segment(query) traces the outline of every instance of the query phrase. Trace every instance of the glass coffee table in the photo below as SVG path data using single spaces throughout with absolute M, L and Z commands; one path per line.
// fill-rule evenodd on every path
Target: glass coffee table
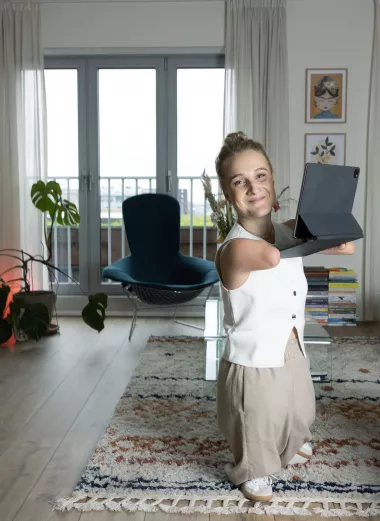
M 334 346 L 333 338 L 329 334 L 320 324 L 315 321 L 311 315 L 306 314 L 305 321 L 304 341 L 308 357 L 310 361 L 310 370 L 313 381 L 321 383 L 330 382 L 332 379 L 332 353 Z M 225 345 L 226 338 L 223 326 L 223 305 L 221 300 L 217 298 L 211 298 L 206 301 L 205 316 L 205 326 L 204 335 L 206 359 L 205 368 L 205 380 L 217 380 L 219 366 L 219 362 L 222 357 Z

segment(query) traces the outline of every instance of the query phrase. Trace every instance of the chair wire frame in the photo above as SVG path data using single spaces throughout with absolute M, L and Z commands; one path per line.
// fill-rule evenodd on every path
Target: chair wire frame
M 205 288 L 182 291 L 178 291 L 151 287 L 134 284 L 122 284 L 122 288 L 132 305 L 134 311 L 129 334 L 129 341 L 131 340 L 137 321 L 138 312 L 144 310 L 152 309 L 152 306 L 157 306 L 161 308 L 170 308 L 175 307 L 173 319 L 176 323 L 200 330 L 205 330 L 202 327 L 175 319 L 176 318 L 179 305 L 186 303 L 196 298 L 203 292 Z M 214 285 L 210 285 L 209 291 L 205 294 L 203 307 L 205 307 Z M 199 307 L 199 304 L 189 304 L 190 307 Z

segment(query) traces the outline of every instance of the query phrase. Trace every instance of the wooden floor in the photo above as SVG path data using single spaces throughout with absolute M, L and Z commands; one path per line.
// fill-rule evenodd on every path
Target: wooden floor
M 373 337 L 380 337 L 380 322 L 360 322 L 354 327 L 348 327 L 330 326 L 325 328 L 331 336 L 344 337 L 356 336 Z
M 99 335 L 85 326 L 80 319 L 68 318 L 60 320 L 61 334 L 35 343 L 19 344 L 12 353 L 0 347 L 0 521 L 121 521 L 125 519 L 132 521 L 201 521 L 214 521 L 218 520 L 235 521 L 251 520 L 262 521 L 291 521 L 292 517 L 243 515 L 220 517 L 216 515 L 170 515 L 163 513 L 147 514 L 140 512 L 131 514 L 123 513 L 99 512 L 82 513 L 74 512 L 61 514 L 52 510 L 51 502 L 57 498 L 70 495 L 108 422 L 121 395 L 127 384 L 150 335 L 199 335 L 199 331 L 174 323 L 167 319 L 140 319 L 131 342 L 127 338 L 130 319 L 108 319 L 106 329 Z M 367 324 L 352 328 L 331 328 L 334 334 L 342 336 L 380 336 L 380 324 Z

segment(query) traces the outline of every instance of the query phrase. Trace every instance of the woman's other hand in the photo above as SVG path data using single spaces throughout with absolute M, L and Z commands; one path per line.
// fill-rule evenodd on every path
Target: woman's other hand
M 352 242 L 346 242 L 348 243 L 343 243 L 338 246 L 324 250 L 320 252 L 321 254 L 334 255 L 351 255 L 356 252 L 355 251 L 355 244 Z

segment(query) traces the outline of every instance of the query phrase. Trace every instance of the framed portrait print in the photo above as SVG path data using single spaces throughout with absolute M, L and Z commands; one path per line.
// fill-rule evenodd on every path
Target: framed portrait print
M 305 155 L 304 159 L 305 163 L 314 163 L 338 165 L 345 165 L 346 147 L 346 134 L 338 134 L 330 133 L 328 134 L 305 134 Z
M 346 111 L 347 105 L 347 69 L 306 69 L 306 112 L 305 123 L 345 123 L 347 119 Z

